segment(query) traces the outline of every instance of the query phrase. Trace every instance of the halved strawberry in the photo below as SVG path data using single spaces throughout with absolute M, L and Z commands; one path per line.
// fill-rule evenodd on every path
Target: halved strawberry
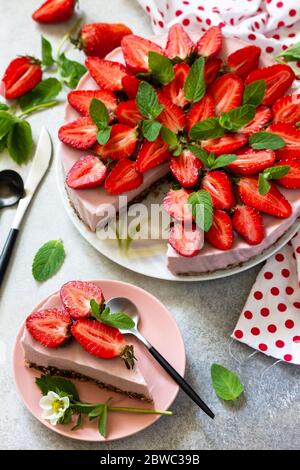
M 283 148 L 276 150 L 277 157 L 281 158 L 300 158 L 300 130 L 291 124 L 279 123 L 271 124 L 267 129 L 268 132 L 274 133 L 280 136 L 284 140 L 286 144 Z
M 184 84 L 187 76 L 190 70 L 189 65 L 183 62 L 175 65 L 174 68 L 174 72 L 175 76 L 171 83 L 166 85 L 161 88 L 162 91 L 165 96 L 176 105 L 180 107 L 184 107 L 188 102 L 184 95 Z
M 77 189 L 82 189 L 91 188 L 95 187 L 100 186 L 105 179 L 107 174 L 107 167 L 103 164 L 99 158 L 93 155 L 87 155 L 79 158 L 69 171 L 66 178 L 66 183 L 70 188 Z
M 229 55 L 227 59 L 227 68 L 230 72 L 235 74 L 239 76 L 244 79 L 249 75 L 249 73 L 258 68 L 259 61 L 261 50 L 258 46 L 250 45 L 237 50 Z
M 232 248 L 233 242 L 233 231 L 231 219 L 229 215 L 224 211 L 215 209 L 213 213 L 213 222 L 211 227 L 205 234 L 205 239 L 212 245 L 217 248 L 221 250 L 228 250 Z
M 122 85 L 123 89 L 127 96 L 131 99 L 135 99 L 136 95 L 137 95 L 138 89 L 140 82 L 136 77 L 129 75 L 125 75 L 122 79 Z
M 255 150 L 250 147 L 246 147 L 239 150 L 235 153 L 237 157 L 235 161 L 229 164 L 227 167 L 232 173 L 245 176 L 253 175 L 257 174 L 261 172 L 266 168 L 273 166 L 276 157 L 274 151 L 269 149 L 265 150 Z
M 300 94 L 296 94 L 292 95 L 288 95 L 278 99 L 274 104 L 272 108 L 273 118 L 274 123 L 284 122 L 286 124 L 294 124 L 300 121 Z
M 83 116 L 89 116 L 89 107 L 92 99 L 95 98 L 101 101 L 106 107 L 112 121 L 117 105 L 117 101 L 116 97 L 113 93 L 108 90 L 74 90 L 68 93 L 68 102 L 77 112 Z
M 185 224 L 177 223 L 171 228 L 168 241 L 172 248 L 181 255 L 187 257 L 191 257 L 196 255 L 199 251 L 203 245 L 203 233 L 199 230 L 195 224 L 187 226 Z
M 171 59 L 179 58 L 183 60 L 187 58 L 190 54 L 194 45 L 193 42 L 180 23 L 175 24 L 169 29 L 167 42 L 165 50 L 166 55 Z
M 186 118 L 186 124 L 187 130 L 189 133 L 193 126 L 199 122 L 215 115 L 215 107 L 213 98 L 210 95 L 206 94 L 200 101 L 193 105 L 193 106 L 188 112 Z
M 274 65 L 252 71 L 247 77 L 245 81 L 245 86 L 255 81 L 260 80 L 265 80 L 266 85 L 266 89 L 264 98 L 261 104 L 268 105 L 272 105 L 278 98 L 282 97 L 291 85 L 295 79 L 295 75 L 292 69 L 287 65 L 279 64 Z
M 206 174 L 202 181 L 202 188 L 208 191 L 211 197 L 213 207 L 217 209 L 228 209 L 232 208 L 235 204 L 235 200 L 231 183 L 227 174 L 222 171 L 215 170 L 217 171 L 211 171 Z
M 232 219 L 233 228 L 240 236 L 244 238 L 249 245 L 256 245 L 262 242 L 265 236 L 263 218 L 259 212 L 255 208 L 243 205 L 244 206 L 240 205 L 235 208 L 234 213 Z
M 102 290 L 95 284 L 91 282 L 80 281 L 70 281 L 66 283 L 61 287 L 60 294 L 61 300 L 63 304 L 65 310 L 73 319 L 77 319 L 86 317 L 90 316 L 92 312 L 91 310 L 90 301 L 93 299 L 97 301 L 97 303 L 101 305 L 104 301 Z
M 206 57 L 210 57 L 214 56 L 218 54 L 222 47 L 222 33 L 221 29 L 217 26 L 213 26 L 208 29 L 198 41 L 195 47 L 195 51 L 200 55 Z
M 215 102 L 215 110 L 217 115 L 219 115 L 223 112 L 227 112 L 234 108 L 235 108 L 241 105 L 243 94 L 243 89 L 244 87 L 242 79 L 236 75 L 230 73 L 221 76 L 214 82 L 210 85 L 208 92 L 213 98 Z
M 281 166 L 282 165 L 288 165 L 290 168 L 288 174 L 281 178 L 276 180 L 276 182 L 282 185 L 283 187 L 291 189 L 296 189 L 300 188 L 300 160 L 287 159 L 286 160 L 282 160 L 279 162 L 275 164 L 275 166 L 277 165 Z
M 70 333 L 71 319 L 68 313 L 56 308 L 47 309 L 34 312 L 29 315 L 26 320 L 26 327 L 28 331 L 35 340 L 44 346 L 50 348 L 57 348 L 66 342 L 70 337 Z
M 121 63 L 103 59 L 96 57 L 87 57 L 85 63 L 92 77 L 101 88 L 113 91 L 117 91 L 123 89 L 122 80 L 127 74 L 125 66 Z
M 105 189 L 110 193 L 115 195 L 130 191 L 139 187 L 143 182 L 143 175 L 137 171 L 135 166 L 135 162 L 127 159 L 122 159 L 115 165 L 110 173 L 106 179 L 105 184 Z
M 211 84 L 216 78 L 219 71 L 222 65 L 222 60 L 218 58 L 210 58 L 205 62 L 204 71 L 204 79 L 207 86 Z
M 143 173 L 167 161 L 169 161 L 172 155 L 169 151 L 169 147 L 160 136 L 154 142 L 144 141 L 141 147 L 136 160 L 136 167 L 138 172 Z
M 142 72 L 148 72 L 149 68 L 148 61 L 148 55 L 149 51 L 153 51 L 158 53 L 164 55 L 162 48 L 153 42 L 136 35 L 131 34 L 124 37 L 121 42 L 121 45 L 125 61 L 128 69 L 135 73 Z
M 235 151 L 246 144 L 247 140 L 248 140 L 246 135 L 237 133 L 230 134 L 225 134 L 222 138 L 209 139 L 205 141 L 202 141 L 202 146 L 206 151 L 215 153 L 216 156 L 227 153 L 231 153 Z
M 288 200 L 281 193 L 273 182 L 270 182 L 271 187 L 268 193 L 264 195 L 260 195 L 258 188 L 258 177 L 254 176 L 241 178 L 237 184 L 238 186 L 238 194 L 243 203 L 265 213 L 281 218 L 286 218 L 290 216 L 292 212 L 292 208 Z
M 177 133 L 182 130 L 185 126 L 185 115 L 181 108 L 180 108 L 174 104 L 159 91 L 158 96 L 159 102 L 165 107 L 158 117 L 157 120 L 165 126 L 175 133 Z
M 183 188 L 188 188 L 194 186 L 198 181 L 199 175 L 199 171 L 203 166 L 201 160 L 194 155 L 188 150 L 184 150 L 179 156 L 171 158 L 170 169 L 172 173 L 176 178 Z
M 167 213 L 176 220 L 180 221 L 191 222 L 193 219 L 192 214 L 189 208 L 188 197 L 189 199 L 190 192 L 185 189 L 178 190 L 170 190 L 164 198 L 163 202 L 163 206 Z
M 105 359 L 109 359 L 117 357 L 123 358 L 128 369 L 133 368 L 135 359 L 133 346 L 127 345 L 124 335 L 122 335 L 118 329 L 104 324 L 96 320 L 90 319 L 80 319 L 72 325 L 71 331 L 73 336 L 88 353 L 99 358 Z
M 64 22 L 69 20 L 72 16 L 74 12 L 75 7 L 77 0 L 46 0 L 32 15 L 33 20 L 37 22 L 47 24 Z
M 136 104 L 135 100 L 129 100 L 127 101 L 123 101 L 118 104 L 116 111 L 116 117 L 119 122 L 123 124 L 125 124 L 129 126 L 134 126 L 140 122 L 143 118 L 136 105 Z
M 270 122 L 272 115 L 271 109 L 264 105 L 257 107 L 255 116 L 254 117 L 248 124 L 239 130 L 239 132 L 245 134 L 249 136 L 254 133 L 260 131 L 264 126 Z
M 83 150 L 91 148 L 96 142 L 98 129 L 90 117 L 83 117 L 79 119 L 60 127 L 58 134 L 59 139 L 65 144 L 78 149 Z
M 14 59 L 10 62 L 4 73 L 2 80 L 3 93 L 5 98 L 9 100 L 18 98 L 18 97 L 22 96 L 30 91 L 38 85 L 42 78 L 42 69 L 39 61 L 29 56 L 22 56 Z
M 113 124 L 111 132 L 110 137 L 107 143 L 101 147 L 98 147 L 99 154 L 105 158 L 109 158 L 113 160 L 118 160 L 124 158 L 130 157 L 133 153 L 135 149 L 136 144 L 138 140 L 137 129 L 123 124 Z

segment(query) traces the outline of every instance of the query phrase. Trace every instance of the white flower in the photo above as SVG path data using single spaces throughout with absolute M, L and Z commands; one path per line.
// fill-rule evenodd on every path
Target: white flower
M 61 397 L 56 393 L 50 390 L 46 395 L 41 398 L 39 404 L 42 410 L 42 418 L 50 421 L 51 425 L 56 425 L 60 418 L 62 418 L 68 407 L 69 409 L 70 402 L 68 397 Z

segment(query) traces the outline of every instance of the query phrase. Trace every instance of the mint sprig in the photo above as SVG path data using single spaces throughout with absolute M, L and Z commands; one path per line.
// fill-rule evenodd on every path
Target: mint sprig
M 204 95 L 206 90 L 206 86 L 204 78 L 204 71 L 205 61 L 204 57 L 199 57 L 192 65 L 184 83 L 184 95 L 186 99 L 190 102 L 194 103 L 199 101 Z
M 213 364 L 211 367 L 211 375 L 212 385 L 218 397 L 226 401 L 230 401 L 234 400 L 240 396 L 243 392 L 244 388 L 240 380 L 236 374 L 228 369 L 218 364 Z
M 136 104 L 139 110 L 144 117 L 148 119 L 153 120 L 158 117 L 164 108 L 164 106 L 159 103 L 157 95 L 153 87 L 149 83 L 142 81 L 139 86 L 136 98 Z
M 161 129 L 162 128 L 162 124 L 157 121 L 153 120 L 142 120 L 141 123 L 141 128 L 143 135 L 147 140 L 151 142 L 155 141 L 158 137 Z
M 199 122 L 192 127 L 189 134 L 192 140 L 204 140 L 214 138 L 222 137 L 225 132 L 224 128 L 219 124 L 219 119 L 215 117 L 211 117 Z
M 91 101 L 89 108 L 89 112 L 90 116 L 98 129 L 97 137 L 97 141 L 102 145 L 106 144 L 110 137 L 111 131 L 111 126 L 109 126 L 109 113 L 104 103 L 94 97 Z
M 258 186 L 259 194 L 264 195 L 266 195 L 269 191 L 271 186 L 269 182 L 270 180 L 279 179 L 283 177 L 288 174 L 290 170 L 290 166 L 286 165 L 279 165 L 267 168 L 263 171 L 263 172 L 259 174 Z
M 51 240 L 43 245 L 38 251 L 35 256 L 33 261 L 32 268 L 32 272 L 33 276 L 37 281 L 42 282 L 46 281 L 58 272 L 64 261 L 65 257 L 65 252 L 63 244 L 61 240 Z
M 169 146 L 169 150 L 173 155 L 174 156 L 179 156 L 182 152 L 182 146 L 176 134 L 168 128 L 164 126 L 162 126 L 160 133 L 161 136 L 165 143 L 166 142 Z
M 109 307 L 104 307 L 104 309 L 101 309 L 100 306 L 94 298 L 90 302 L 92 312 L 92 316 L 96 318 L 99 321 L 115 328 L 123 330 L 132 329 L 135 327 L 135 323 L 130 316 L 122 312 L 111 313 Z
M 225 167 L 237 159 L 236 155 L 232 154 L 224 154 L 216 157 L 214 153 L 210 153 L 208 154 L 205 150 L 200 147 L 192 144 L 187 147 L 197 158 L 199 158 L 206 167 L 213 170 Z
M 284 58 L 287 62 L 295 62 L 299 60 L 300 60 L 300 42 L 297 43 L 291 46 L 276 57 L 276 59 L 280 58 Z
M 189 208 L 191 212 L 196 223 L 202 230 L 207 231 L 211 228 L 213 219 L 213 210 L 211 197 L 208 191 L 201 189 L 200 191 L 194 192 L 189 195 L 188 200 Z
M 285 141 L 278 135 L 270 132 L 264 131 L 266 132 L 260 132 L 252 134 L 249 139 L 249 143 L 253 149 L 270 149 L 274 150 L 279 149 L 285 146 Z
M 153 51 L 149 51 L 148 56 L 148 62 L 153 78 L 163 85 L 170 83 L 174 79 L 175 73 L 174 75 L 173 65 L 170 59 L 165 56 Z
M 265 94 L 266 86 L 265 80 L 257 80 L 245 86 L 244 92 L 243 95 L 243 105 L 247 104 L 256 106 L 260 105 L 263 100 Z
M 245 104 L 241 106 L 233 109 L 228 112 L 223 112 L 220 117 L 219 120 L 220 125 L 226 129 L 232 132 L 238 131 L 240 129 L 250 122 L 254 118 L 256 110 L 256 106 L 249 104 Z

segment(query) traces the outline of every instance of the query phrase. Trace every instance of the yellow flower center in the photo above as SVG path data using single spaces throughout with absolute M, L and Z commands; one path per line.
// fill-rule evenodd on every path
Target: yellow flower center
M 52 404 L 52 408 L 55 413 L 59 412 L 64 406 L 64 402 L 61 400 L 57 399 L 55 400 L 54 400 Z

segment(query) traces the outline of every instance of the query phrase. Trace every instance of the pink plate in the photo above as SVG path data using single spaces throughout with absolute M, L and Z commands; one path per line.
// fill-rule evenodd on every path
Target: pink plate
M 93 282 L 101 286 L 106 300 L 115 297 L 126 297 L 135 303 L 140 312 L 140 322 L 139 327 L 142 333 L 178 371 L 183 376 L 185 369 L 185 351 L 182 336 L 175 321 L 167 309 L 153 296 L 144 290 L 128 283 L 110 280 L 98 280 Z M 74 424 L 52 426 L 48 421 L 42 420 L 39 404 L 41 394 L 34 382 L 35 378 L 41 375 L 36 370 L 27 368 L 24 364 L 24 355 L 20 340 L 24 329 L 24 323 L 17 336 L 13 353 L 13 366 L 14 378 L 18 393 L 28 409 L 41 423 L 60 434 L 71 438 L 88 441 L 105 441 L 98 432 L 96 423 L 85 420 L 82 427 L 76 431 L 71 430 Z M 166 410 L 170 407 L 178 392 L 179 387 L 165 372 L 152 357 L 144 346 L 132 337 L 132 342 L 134 346 L 139 365 L 154 399 L 154 408 L 162 410 Z M 107 441 L 123 438 L 141 431 L 159 419 L 160 415 L 143 415 L 123 413 L 111 413 L 108 420 L 107 435 Z M 112 397 L 114 406 L 151 407 L 153 405 L 146 405 L 139 401 L 128 398 L 118 394 L 99 389 L 94 383 L 75 381 L 81 400 L 87 402 L 95 403 L 104 401 Z M 39 309 L 46 299 L 35 308 Z M 172 416 L 163 418 L 172 420 Z

